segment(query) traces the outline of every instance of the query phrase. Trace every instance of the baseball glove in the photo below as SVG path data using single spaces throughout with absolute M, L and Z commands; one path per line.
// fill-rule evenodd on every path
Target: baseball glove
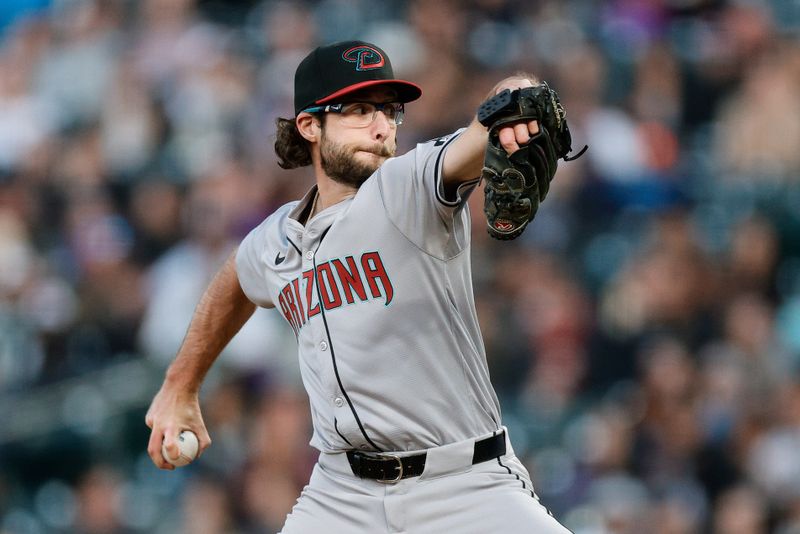
M 509 240 L 518 237 L 534 217 L 540 204 L 548 193 L 550 183 L 556 171 L 559 158 L 568 161 L 578 158 L 585 152 L 586 146 L 574 157 L 567 156 L 571 150 L 571 136 L 565 119 L 566 113 L 555 92 L 544 82 L 536 86 L 512 91 L 506 90 L 490 98 L 480 105 L 477 116 L 480 123 L 489 129 L 489 139 L 481 177 L 485 180 L 485 196 L 484 211 L 486 215 L 488 232 L 494 239 Z M 516 122 L 527 122 L 533 120 L 538 120 L 539 133 L 533 136 L 529 142 L 509 156 L 500 143 L 497 135 L 501 126 Z

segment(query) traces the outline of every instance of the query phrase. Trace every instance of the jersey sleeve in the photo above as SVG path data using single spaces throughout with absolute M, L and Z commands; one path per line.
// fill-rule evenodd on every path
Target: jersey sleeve
M 275 212 L 254 229 L 242 240 L 236 255 L 236 269 L 240 285 L 247 298 L 259 306 L 267 308 L 275 307 L 271 296 L 273 293 L 268 282 L 274 278 L 270 274 L 269 251 L 284 250 L 288 247 L 283 229 L 286 217 L 292 205 L 286 205 Z
M 479 182 L 479 178 L 462 183 L 450 197 L 445 193 L 442 175 L 444 155 L 448 147 L 464 129 L 447 136 L 419 144 L 415 148 L 402 156 L 390 159 L 381 167 L 377 174 L 382 199 L 389 218 L 408 239 L 427 252 L 438 257 L 458 254 L 468 242 L 469 226 L 469 215 L 466 206 L 466 201 Z

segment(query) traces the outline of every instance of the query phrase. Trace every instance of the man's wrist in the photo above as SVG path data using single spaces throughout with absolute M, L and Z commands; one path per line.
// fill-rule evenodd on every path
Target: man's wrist
M 192 395 L 198 395 L 201 385 L 201 380 L 194 379 L 184 370 L 175 368 L 172 364 L 167 370 L 165 376 L 164 385 L 171 389 L 183 392 Z

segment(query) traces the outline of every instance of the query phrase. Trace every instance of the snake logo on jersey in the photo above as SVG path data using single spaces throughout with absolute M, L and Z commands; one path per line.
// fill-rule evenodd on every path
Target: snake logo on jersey
M 364 253 L 357 259 L 352 256 L 333 259 L 317 265 L 315 269 L 310 269 L 305 271 L 282 288 L 278 300 L 281 311 L 296 334 L 309 319 L 320 313 L 320 298 L 325 311 L 336 309 L 345 304 L 354 304 L 357 298 L 361 303 L 370 299 L 384 298 L 386 306 L 393 300 L 394 290 L 379 253 L 378 251 Z

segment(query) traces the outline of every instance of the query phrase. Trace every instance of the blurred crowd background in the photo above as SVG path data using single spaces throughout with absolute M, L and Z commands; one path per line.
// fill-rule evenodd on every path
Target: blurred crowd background
M 472 198 L 475 292 L 491 370 L 516 450 L 530 468 L 540 500 L 576 534 L 800 533 L 800 4 L 795 0 L 322 0 L 314 1 L 92 0 L 4 0 L 0 5 L 0 533 L 276 533 L 314 465 L 307 401 L 298 377 L 294 336 L 275 311 L 260 310 L 216 363 L 202 392 L 204 413 L 214 444 L 197 463 L 174 472 L 159 472 L 146 455 L 145 413 L 208 280 L 239 240 L 278 205 L 301 196 L 314 181 L 309 170 L 279 170 L 272 148 L 275 118 L 292 116 L 293 71 L 301 58 L 319 43 L 360 37 L 386 48 L 398 73 L 425 89 L 399 131 L 400 151 L 465 125 L 495 82 L 519 70 L 534 72 L 558 91 L 566 108 L 575 148 L 590 147 L 584 158 L 562 165 L 533 226 L 514 243 L 494 243 L 484 232 L 480 190 Z

